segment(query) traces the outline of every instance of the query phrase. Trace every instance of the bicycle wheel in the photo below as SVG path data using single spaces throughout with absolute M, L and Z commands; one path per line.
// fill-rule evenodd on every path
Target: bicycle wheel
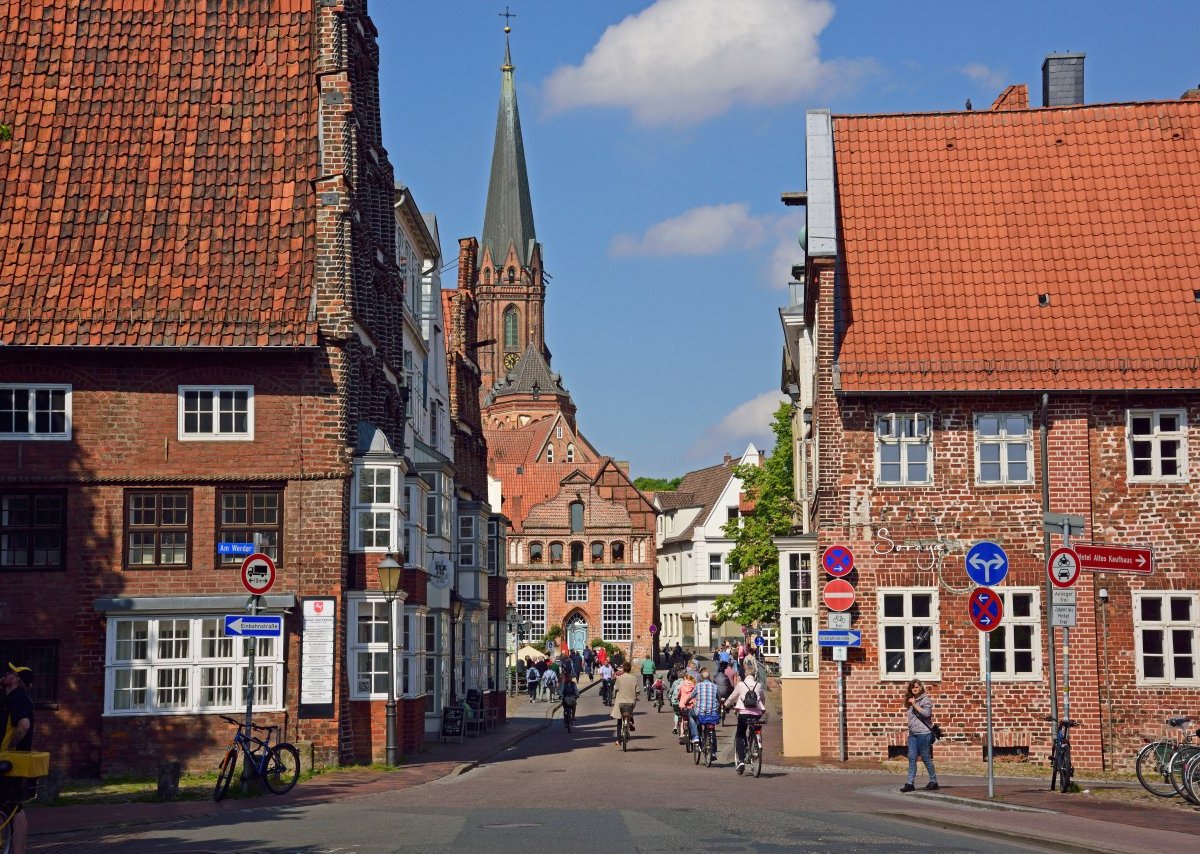
M 750 768 L 752 776 L 759 777 L 761 772 L 762 764 L 762 753 L 761 734 L 755 733 L 748 733 L 748 741 L 747 766 Z
M 1060 746 L 1058 753 L 1058 769 L 1060 789 L 1062 793 L 1066 793 L 1070 790 L 1071 779 L 1073 772 L 1071 761 L 1070 745 L 1068 743 Z
M 1184 797 L 1194 804 L 1200 805 L 1200 753 L 1189 758 L 1184 767 L 1182 777 L 1183 781 Z
M 300 769 L 300 759 L 298 751 L 291 743 L 280 743 L 269 749 L 264 768 L 264 781 L 268 789 L 276 794 L 283 794 L 291 790 L 297 782 Z
M 1200 747 L 1191 745 L 1181 745 L 1173 753 L 1168 763 L 1169 780 L 1176 794 L 1185 797 L 1185 791 L 1183 779 L 1183 768 L 1189 759 L 1200 752 Z
M 11 812 L 6 809 L 0 813 L 0 817 L 3 821 L 3 825 L 0 828 L 0 854 L 11 854 L 12 846 L 13 824 L 15 820 L 17 812 L 20 808 L 18 804 L 6 804 L 5 807 L 11 807 Z
M 702 746 L 704 757 L 704 762 L 706 767 L 711 767 L 716 750 L 715 735 L 714 731 L 706 728 Z
M 218 775 L 213 793 L 214 801 L 218 802 L 224 798 L 227 793 L 235 771 L 237 762 L 237 752 L 236 748 L 231 747 L 225 755 L 219 767 Z
M 564 707 L 563 718 L 565 727 L 568 733 L 571 731 L 571 726 L 573 714 L 569 707 Z
M 1135 768 L 1138 780 L 1147 791 L 1159 797 L 1173 797 L 1178 794 L 1171 782 L 1169 770 L 1170 759 L 1177 747 L 1177 743 L 1169 739 L 1148 743 L 1138 753 Z
M 628 719 L 623 719 L 621 727 L 621 741 L 622 751 L 626 753 L 629 740 L 629 724 Z
M 694 764 L 698 766 L 700 764 L 705 745 L 705 734 L 703 728 L 701 727 L 699 732 L 700 738 L 700 742 L 692 744 L 692 748 Z

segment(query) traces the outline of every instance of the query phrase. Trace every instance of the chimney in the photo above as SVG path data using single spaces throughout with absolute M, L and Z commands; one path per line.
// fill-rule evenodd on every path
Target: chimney
M 730 453 L 725 453 L 724 456 L 723 463 L 727 465 L 732 461 L 732 457 Z
M 1043 107 L 1079 105 L 1084 104 L 1084 53 L 1047 54 L 1042 67 L 1043 85 Z
M 1200 86 L 1195 87 L 1187 90 L 1180 96 L 1181 100 L 1200 100 Z

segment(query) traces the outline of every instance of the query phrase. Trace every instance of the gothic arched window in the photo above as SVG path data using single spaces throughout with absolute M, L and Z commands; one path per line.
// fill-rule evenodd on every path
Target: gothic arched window
M 575 448 L 573 443 L 569 443 L 566 448 L 565 461 L 572 464 L 575 460 Z
M 510 306 L 505 310 L 503 318 L 504 340 L 504 346 L 506 350 L 514 350 L 518 348 L 518 313 L 515 307 Z
M 545 461 L 548 463 L 554 463 L 554 446 L 551 444 L 547 444 L 545 452 Z

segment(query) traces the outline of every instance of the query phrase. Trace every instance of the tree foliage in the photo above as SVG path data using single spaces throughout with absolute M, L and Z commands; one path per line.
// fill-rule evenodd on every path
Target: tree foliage
M 742 573 L 743 577 L 730 595 L 718 596 L 715 601 L 715 619 L 721 622 L 733 620 L 745 625 L 777 621 L 779 613 L 778 572 L 778 551 L 773 538 L 792 533 L 795 507 L 793 472 L 793 447 L 791 435 L 791 405 L 783 402 L 774 414 L 772 428 L 775 438 L 775 446 L 763 465 L 737 465 L 733 472 L 742 480 L 744 496 L 754 509 L 725 524 L 724 534 L 736 543 L 725 559 L 732 570 Z
M 676 491 L 682 480 L 682 476 L 670 479 L 646 477 L 639 477 L 633 480 L 635 487 L 644 492 L 653 492 Z

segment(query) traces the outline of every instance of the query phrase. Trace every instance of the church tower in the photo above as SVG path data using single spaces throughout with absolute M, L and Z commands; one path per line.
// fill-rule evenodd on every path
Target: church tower
M 505 26 L 506 46 L 502 72 L 502 83 L 475 292 L 479 313 L 479 346 L 476 354 L 481 373 L 481 388 L 485 393 L 516 367 L 523 354 L 532 349 L 548 363 L 551 355 L 545 345 L 544 322 L 545 289 L 541 246 L 536 239 L 530 192 L 518 109 L 509 39 L 510 28 Z

